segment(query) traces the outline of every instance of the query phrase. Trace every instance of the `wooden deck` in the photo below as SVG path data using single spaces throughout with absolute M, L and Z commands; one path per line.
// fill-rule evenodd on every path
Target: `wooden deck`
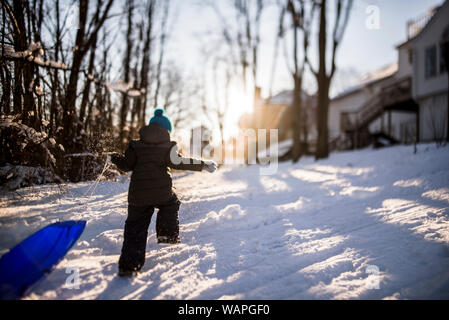
M 353 112 L 342 112 L 340 122 L 341 130 L 349 136 L 353 142 L 353 148 L 363 147 L 368 127 L 372 122 L 388 111 L 389 117 L 388 126 L 386 134 L 391 134 L 391 111 L 413 112 L 417 114 L 417 122 L 419 117 L 419 109 L 417 104 L 412 97 L 412 81 L 410 77 L 399 79 L 399 80 L 381 89 L 381 93 L 368 101 L 360 110 Z

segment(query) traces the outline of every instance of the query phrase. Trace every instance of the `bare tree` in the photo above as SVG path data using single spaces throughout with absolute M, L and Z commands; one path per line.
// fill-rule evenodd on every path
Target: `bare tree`
M 206 71 L 206 67 L 203 71 L 200 93 L 200 103 L 203 113 L 207 118 L 210 123 L 215 123 L 217 126 L 220 134 L 221 152 L 221 157 L 220 161 L 224 161 L 225 151 L 225 137 L 224 133 L 225 123 L 225 117 L 229 109 L 230 99 L 230 92 L 232 81 L 235 80 L 235 75 L 232 71 L 233 62 L 229 56 L 212 56 L 206 51 L 203 52 L 205 64 L 211 64 L 210 85 L 209 87 L 208 74 Z M 210 98 L 214 101 L 208 99 L 207 91 L 212 90 L 213 94 Z
M 134 0 L 127 0 L 125 6 L 126 6 L 127 18 L 126 46 L 125 56 L 123 62 L 123 80 L 126 85 L 130 82 L 131 58 L 133 47 L 133 41 L 132 37 L 134 26 L 133 18 L 134 6 Z M 119 141 L 120 149 L 124 149 L 126 144 L 125 137 L 127 131 L 126 126 L 126 122 L 129 110 L 129 100 L 128 96 L 125 91 L 122 95 L 122 98 L 119 119 L 119 126 L 120 130 L 119 137 Z
M 167 37 L 167 25 L 169 13 L 170 5 L 170 0 L 165 0 L 164 3 L 163 13 L 161 25 L 161 32 L 159 48 L 159 59 L 157 64 L 156 77 L 156 86 L 154 96 L 154 101 L 153 108 L 156 109 L 158 105 L 158 101 L 161 84 L 161 76 L 164 56 Z
M 229 23 L 223 15 L 219 6 L 216 1 L 211 1 L 207 4 L 211 7 L 220 21 L 221 27 L 220 33 L 221 39 L 227 48 L 227 54 L 232 62 L 235 75 L 242 79 L 243 89 L 246 93 L 248 84 L 248 70 L 250 70 L 254 87 L 258 87 L 258 69 L 259 61 L 258 56 L 261 38 L 260 31 L 263 10 L 266 6 L 266 0 L 235 0 L 230 1 L 234 16 L 235 23 Z
M 97 36 L 95 36 L 91 50 L 90 50 L 88 67 L 87 72 L 88 72 L 88 76 L 85 83 L 80 106 L 79 117 L 79 126 L 80 130 L 85 127 L 86 108 L 88 104 L 89 100 L 91 85 L 93 81 L 94 67 L 96 54 L 97 40 Z M 80 134 L 80 132 L 77 133 Z
M 34 70 L 31 64 L 24 61 L 19 60 L 14 62 L 14 72 L 15 76 L 14 81 L 14 109 L 16 113 L 21 113 L 24 123 L 33 126 L 37 125 L 38 120 L 32 89 L 33 84 Z M 28 49 L 30 39 L 29 40 L 30 25 L 27 30 L 24 11 L 29 13 L 28 2 L 23 0 L 13 1 L 12 8 L 8 2 L 3 0 L 2 4 L 9 16 L 12 26 L 13 44 L 15 52 L 22 52 Z
M 97 0 L 97 6 L 94 15 L 88 24 L 89 8 L 89 1 L 85 0 L 79 0 L 79 23 L 76 36 L 69 80 L 65 91 L 64 104 L 65 109 L 63 115 L 63 130 L 62 141 L 67 150 L 78 151 L 79 145 L 74 144 L 78 119 L 76 113 L 76 102 L 78 86 L 78 82 L 82 65 L 84 58 L 96 39 L 97 35 L 107 18 L 114 0 L 108 0 L 104 6 L 102 0 Z
M 181 72 L 181 68 L 177 66 L 175 62 L 169 62 L 163 72 L 164 79 L 164 84 L 161 88 L 161 105 L 170 117 L 174 130 L 182 129 L 188 126 L 190 121 L 196 114 L 196 100 L 198 97 L 199 85 L 193 80 L 194 76 L 187 77 Z
M 232 75 L 230 69 L 226 67 L 230 62 L 228 60 L 221 58 L 215 58 L 214 63 L 213 71 L 214 75 L 214 83 L 215 103 L 215 107 L 214 111 L 218 123 L 219 133 L 220 131 L 221 144 L 224 151 L 225 141 L 224 134 L 225 116 L 229 108 L 230 90 L 231 83 L 232 79 Z M 222 97 L 220 97 L 219 82 L 219 64 L 223 64 L 224 68 L 224 89 Z M 224 152 L 222 152 L 222 157 L 224 157 Z
M 309 64 L 310 69 L 317 79 L 318 89 L 317 124 L 318 137 L 317 142 L 315 158 L 320 159 L 327 158 L 329 154 L 328 113 L 329 105 L 329 92 L 331 82 L 336 70 L 336 56 L 337 50 L 343 38 L 348 22 L 352 6 L 354 0 L 335 0 L 336 9 L 335 10 L 335 17 L 331 41 L 332 45 L 330 49 L 331 55 L 331 59 L 330 70 L 327 65 L 328 44 L 327 33 L 327 20 L 328 16 L 327 11 L 327 0 L 322 0 L 319 4 L 319 27 L 318 42 L 319 58 L 317 71 Z
M 140 88 L 143 93 L 143 96 L 138 98 L 136 102 L 136 111 L 138 115 L 138 126 L 142 126 L 145 122 L 146 110 L 148 96 L 149 86 L 150 59 L 150 55 L 152 46 L 153 28 L 153 20 L 155 5 L 155 0 L 150 0 L 147 6 L 147 17 L 146 22 L 147 24 L 144 43 L 143 47 L 140 77 Z
M 216 61 L 226 62 L 226 74 L 223 79 L 224 85 L 224 104 L 229 103 L 229 93 L 231 82 L 239 78 L 241 82 L 241 89 L 244 94 L 248 94 L 248 89 L 249 79 L 251 78 L 255 94 L 259 87 L 258 71 L 259 67 L 259 50 L 261 39 L 260 30 L 263 12 L 267 4 L 267 0 L 233 0 L 228 2 L 229 7 L 232 11 L 234 22 L 232 23 L 225 17 L 217 1 L 209 1 L 208 5 L 214 12 L 220 23 L 219 44 L 216 45 Z M 229 107 L 227 106 L 221 106 L 216 97 L 215 102 L 217 105 L 214 109 L 223 143 L 223 128 L 224 114 L 220 111 Z
M 316 6 L 315 2 L 308 6 L 304 0 L 287 0 L 285 5 L 281 7 L 281 14 L 279 35 L 281 38 L 284 34 L 283 19 L 286 11 L 289 14 L 292 26 L 293 46 L 293 52 L 292 57 L 294 66 L 289 68 L 293 79 L 294 85 L 292 106 L 293 116 L 292 122 L 293 136 L 293 144 L 291 152 L 293 162 L 297 162 L 305 151 L 307 135 L 306 118 L 306 112 L 303 112 L 303 103 L 302 99 L 303 93 L 303 80 L 307 59 L 312 21 L 313 21 Z M 301 46 L 299 36 L 302 36 L 302 44 Z M 300 58 L 300 51 L 302 48 L 302 55 Z

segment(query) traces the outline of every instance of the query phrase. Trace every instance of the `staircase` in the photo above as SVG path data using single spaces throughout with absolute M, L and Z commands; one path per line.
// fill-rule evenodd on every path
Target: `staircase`
M 353 147 L 359 147 L 365 145 L 364 141 L 369 133 L 368 128 L 371 123 L 382 115 L 386 111 L 399 110 L 403 110 L 412 112 L 416 112 L 416 104 L 409 105 L 408 102 L 412 100 L 412 82 L 410 76 L 399 80 L 390 85 L 383 87 L 378 95 L 375 96 L 371 99 L 357 111 L 351 112 L 342 112 L 341 114 L 340 125 L 341 129 L 353 142 Z

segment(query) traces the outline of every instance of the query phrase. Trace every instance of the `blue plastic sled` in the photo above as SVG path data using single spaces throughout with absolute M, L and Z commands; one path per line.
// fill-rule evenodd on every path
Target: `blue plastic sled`
M 52 269 L 66 254 L 75 243 L 81 235 L 86 225 L 86 221 L 66 221 L 52 224 L 38 231 L 21 242 L 0 258 L 0 300 L 8 299 L 9 300 L 21 298 L 28 289 L 46 274 L 50 273 Z

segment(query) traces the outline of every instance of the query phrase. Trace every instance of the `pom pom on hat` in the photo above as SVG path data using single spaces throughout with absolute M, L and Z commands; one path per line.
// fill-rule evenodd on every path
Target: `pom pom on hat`
M 154 116 L 158 116 L 161 117 L 163 115 L 164 111 L 165 110 L 158 108 L 160 109 L 156 109 L 154 113 Z

